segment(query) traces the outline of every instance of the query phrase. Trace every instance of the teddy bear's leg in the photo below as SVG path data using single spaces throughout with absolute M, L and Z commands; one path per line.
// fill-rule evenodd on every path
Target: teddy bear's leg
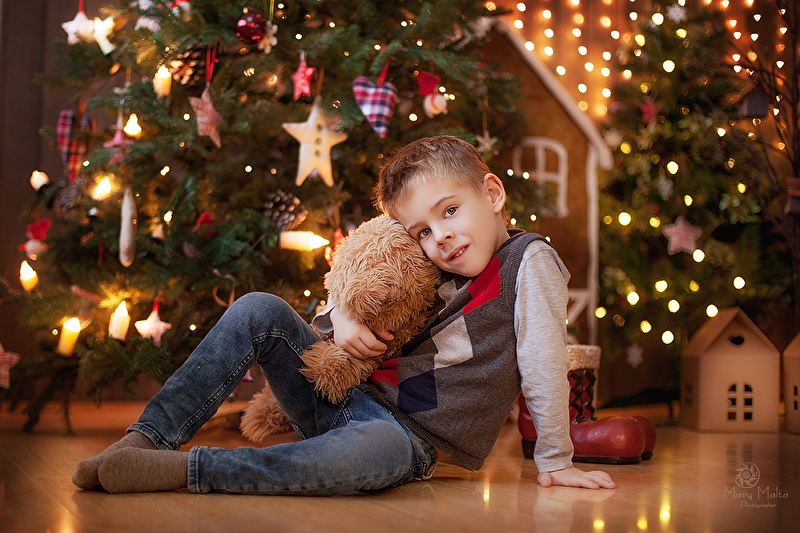
M 364 360 L 352 357 L 344 350 L 336 346 L 332 341 L 317 342 L 307 350 L 301 357 L 305 366 L 301 371 L 310 381 L 314 382 L 316 391 L 324 398 L 329 399 L 332 403 L 337 404 L 344 400 L 349 389 L 365 382 L 378 366 L 379 360 Z
M 252 442 L 259 443 L 268 435 L 282 433 L 292 430 L 292 426 L 281 409 L 268 384 L 265 384 L 263 390 L 255 394 L 243 412 L 240 424 L 240 429 L 243 435 Z

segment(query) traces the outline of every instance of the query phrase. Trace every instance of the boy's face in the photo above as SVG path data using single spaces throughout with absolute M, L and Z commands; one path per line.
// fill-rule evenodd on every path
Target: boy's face
M 483 271 L 496 251 L 509 238 L 503 218 L 503 211 L 506 196 L 501 180 L 493 174 L 487 174 L 480 193 L 451 179 L 442 178 L 420 183 L 411 189 L 395 209 L 396 218 L 421 246 L 428 257 L 441 269 L 468 277 L 475 277 Z

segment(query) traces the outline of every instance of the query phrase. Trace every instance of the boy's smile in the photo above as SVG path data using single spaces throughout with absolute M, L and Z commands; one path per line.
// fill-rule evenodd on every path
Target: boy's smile
M 428 257 L 443 270 L 472 278 L 483 271 L 498 248 L 508 237 L 503 218 L 505 192 L 501 181 L 493 174 L 486 174 L 481 193 L 452 179 L 440 178 L 418 183 L 397 206 L 395 214 L 397 219 L 420 244 Z

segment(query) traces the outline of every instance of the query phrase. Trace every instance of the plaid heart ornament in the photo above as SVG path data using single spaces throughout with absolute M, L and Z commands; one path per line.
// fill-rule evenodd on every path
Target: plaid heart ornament
M 95 121 L 87 117 L 80 118 L 71 110 L 61 110 L 57 125 L 57 140 L 62 159 L 69 172 L 69 181 L 72 182 L 77 177 L 91 147 L 91 141 L 95 128 Z
M 353 92 L 358 106 L 372 127 L 381 138 L 385 138 L 387 134 L 389 121 L 393 113 L 397 97 L 397 88 L 390 82 L 375 84 L 364 76 L 358 76 L 353 82 Z

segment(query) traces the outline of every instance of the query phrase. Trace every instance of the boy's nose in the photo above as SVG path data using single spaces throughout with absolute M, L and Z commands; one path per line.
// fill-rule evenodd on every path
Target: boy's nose
M 452 236 L 451 232 L 443 230 L 440 230 L 437 234 L 437 246 L 440 248 L 444 246 L 447 240 L 451 240 Z

